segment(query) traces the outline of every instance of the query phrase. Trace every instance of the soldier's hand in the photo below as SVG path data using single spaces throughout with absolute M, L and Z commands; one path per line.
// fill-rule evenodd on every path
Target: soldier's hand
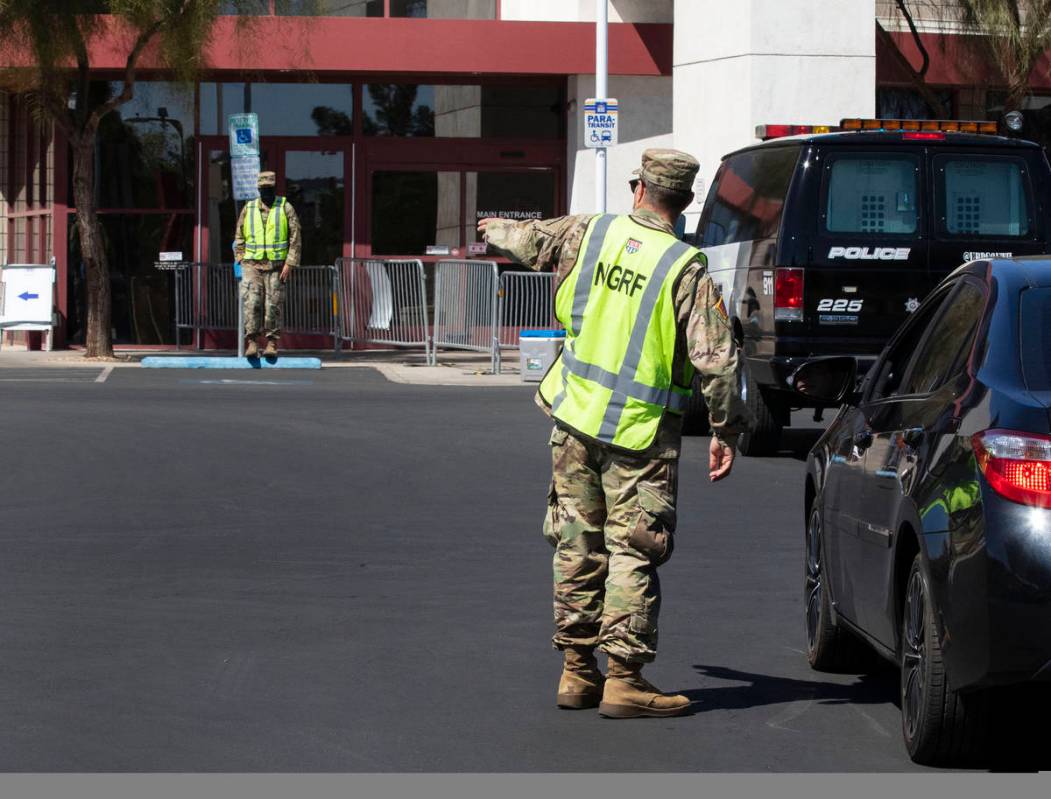
M 724 478 L 730 473 L 735 456 L 734 448 L 719 441 L 717 437 L 712 436 L 709 451 L 709 476 L 711 482 L 716 482 Z
M 492 223 L 499 223 L 505 221 L 499 218 L 493 217 L 490 217 L 479 220 L 477 227 L 478 232 L 484 235 L 489 224 Z
M 287 264 L 285 264 L 282 269 L 280 273 L 279 278 L 282 283 L 287 282 L 290 276 L 291 271 L 291 267 Z

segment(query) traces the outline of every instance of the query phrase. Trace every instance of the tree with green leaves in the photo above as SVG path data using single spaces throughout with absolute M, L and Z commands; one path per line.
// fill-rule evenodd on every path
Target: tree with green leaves
M 137 76 L 144 53 L 149 52 L 150 66 L 163 68 L 177 81 L 193 81 L 204 66 L 205 53 L 220 11 L 236 11 L 241 4 L 251 5 L 254 0 L 0 0 L 0 88 L 20 95 L 38 119 L 61 130 L 69 141 L 72 155 L 73 202 L 76 208 L 76 229 L 85 270 L 87 317 L 85 339 L 87 357 L 112 356 L 111 316 L 112 304 L 109 268 L 96 203 L 95 154 L 100 124 L 106 116 L 133 98 Z M 91 51 L 101 41 L 121 46 L 124 63 L 118 92 L 92 91 Z M 241 16 L 239 24 L 248 24 L 249 17 Z
M 1005 111 L 1019 110 L 1031 91 L 1030 84 L 1033 72 L 1042 56 L 1051 46 L 1051 0 L 954 0 L 959 9 L 961 20 L 967 31 L 977 35 L 993 62 L 998 68 L 1006 85 Z

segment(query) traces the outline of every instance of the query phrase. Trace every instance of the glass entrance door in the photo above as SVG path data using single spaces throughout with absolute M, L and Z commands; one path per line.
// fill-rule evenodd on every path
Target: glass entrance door
M 278 190 L 285 195 L 298 216 L 301 226 L 302 240 L 301 265 L 332 264 L 344 254 L 344 247 L 349 238 L 346 226 L 348 216 L 347 189 L 344 170 L 347 158 L 343 150 L 321 150 L 285 149 L 283 155 L 283 171 L 278 180 Z

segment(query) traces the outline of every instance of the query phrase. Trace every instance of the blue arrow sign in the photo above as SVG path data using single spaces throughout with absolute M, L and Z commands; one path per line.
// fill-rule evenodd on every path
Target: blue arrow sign
M 38 299 L 40 294 L 35 293 L 31 293 L 26 291 L 19 295 L 18 295 L 20 299 L 27 301 L 31 299 Z

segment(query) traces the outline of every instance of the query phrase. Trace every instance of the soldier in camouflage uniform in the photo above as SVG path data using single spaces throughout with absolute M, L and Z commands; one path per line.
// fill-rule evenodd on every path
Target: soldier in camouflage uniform
M 296 212 L 285 198 L 276 196 L 276 174 L 270 170 L 259 173 L 258 184 L 260 196 L 258 202 L 261 226 L 264 231 L 272 209 L 277 205 L 285 215 L 288 229 L 287 254 L 284 258 L 246 257 L 246 248 L 251 249 L 252 224 L 248 214 L 253 213 L 253 202 L 246 203 L 237 221 L 234 248 L 235 257 L 242 265 L 241 293 L 244 311 L 245 355 L 250 358 L 258 356 L 257 338 L 262 331 L 267 340 L 264 356 L 275 358 L 283 324 L 283 308 L 287 283 L 294 268 L 299 265 L 301 249 L 301 228 Z
M 551 436 L 553 476 L 543 534 L 554 547 L 554 646 L 564 653 L 564 666 L 556 701 L 561 708 L 598 707 L 601 714 L 614 718 L 679 715 L 689 708 L 687 697 L 664 695 L 640 675 L 641 667 L 655 658 L 661 597 L 657 568 L 671 556 L 676 525 L 677 482 L 682 416 L 664 412 L 652 444 L 644 451 L 626 452 L 568 429 L 557 420 Z M 751 415 L 738 394 L 738 355 L 733 333 L 719 290 L 707 273 L 705 257 L 696 250 L 694 259 L 683 268 L 673 294 L 677 334 L 673 372 L 679 373 L 678 386 L 688 360 L 698 371 L 712 426 L 709 477 L 714 483 L 730 473 L 738 436 L 751 425 Z M 559 286 L 573 271 L 592 216 L 579 215 L 539 221 L 482 220 L 478 225 L 491 249 L 535 270 L 553 270 Z M 692 187 L 699 163 L 685 152 L 647 149 L 631 186 L 634 193 L 632 221 L 668 233 L 693 196 Z M 601 675 L 595 655 L 596 647 L 608 655 L 607 676 Z M 538 404 L 551 416 L 551 410 L 538 393 Z

